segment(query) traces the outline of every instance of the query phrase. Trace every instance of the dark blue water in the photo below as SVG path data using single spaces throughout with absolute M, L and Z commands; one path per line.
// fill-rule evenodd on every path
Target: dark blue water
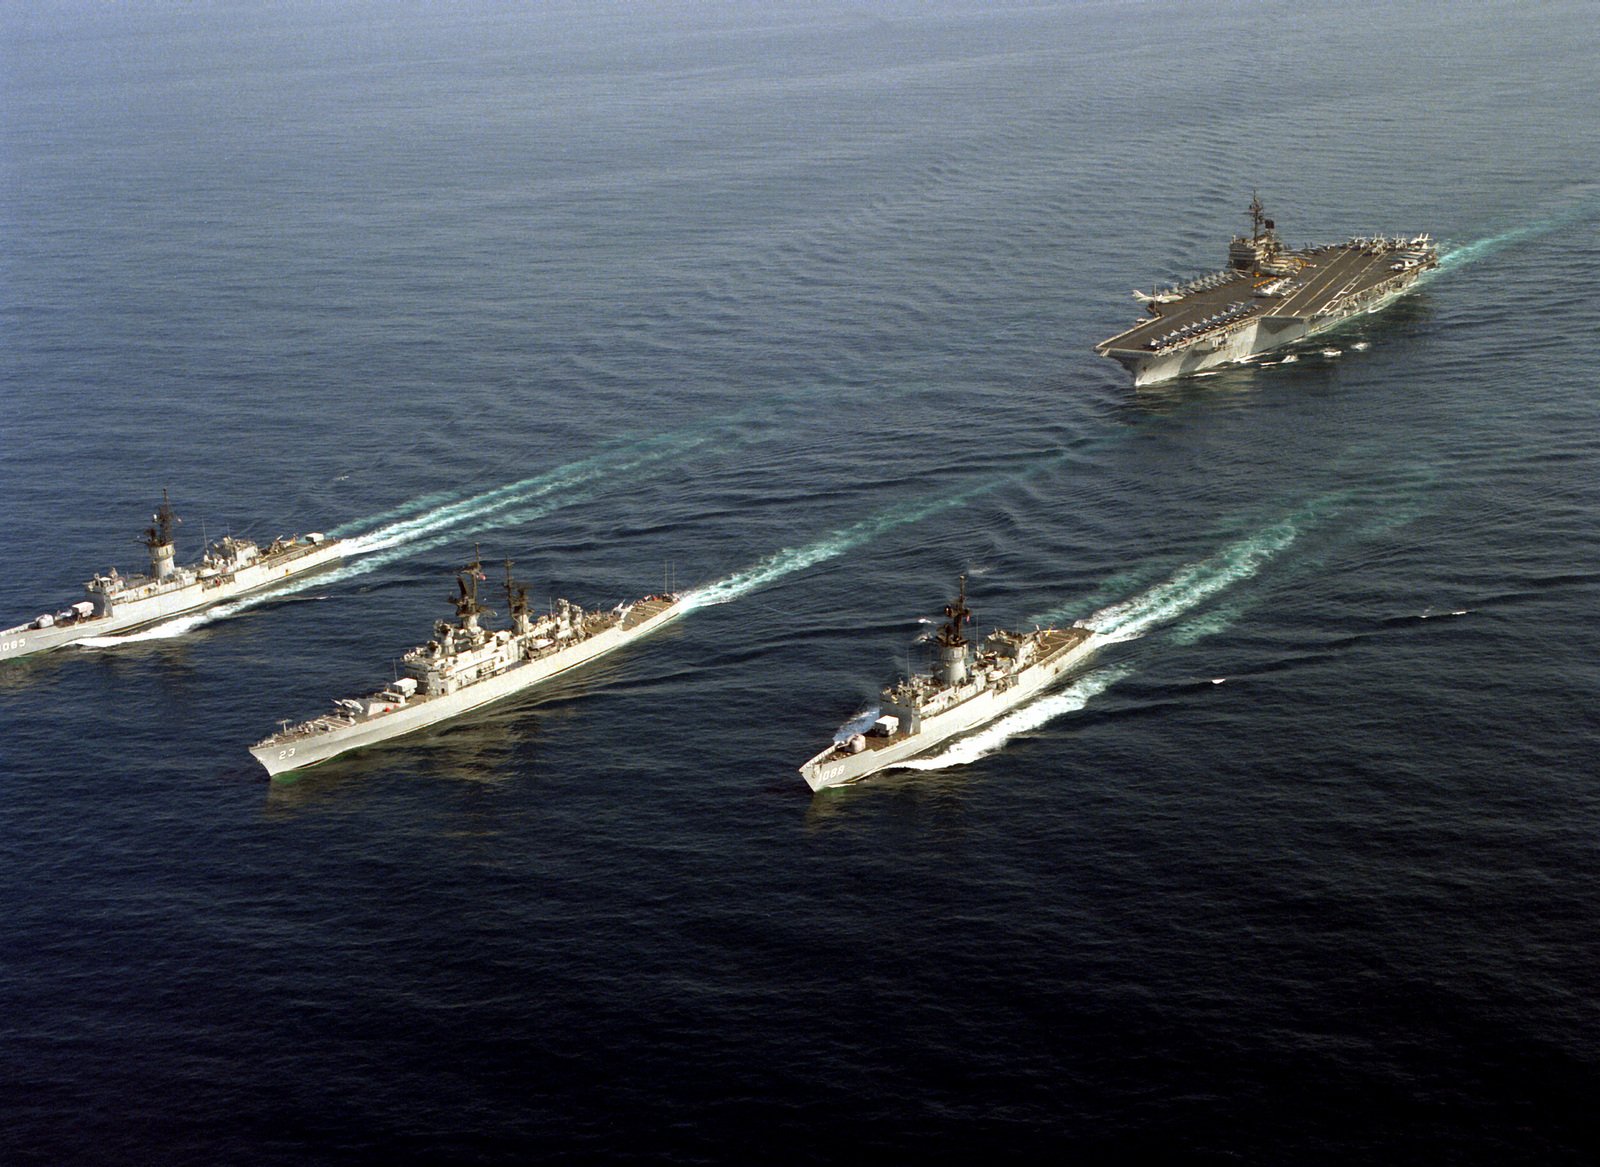
M 1587 6 L 1055 4 L 1006 8 L 939 4 L 418 7 L 332 4 L 8 7 L 0 20 L 0 473 L 5 623 L 68 600 L 95 569 L 135 566 L 143 517 L 170 487 L 188 560 L 203 536 L 336 529 L 362 552 L 293 594 L 109 650 L 70 650 L 0 670 L 0 1158 L 22 1163 L 1027 1160 L 1047 1154 L 1231 1163 L 1584 1163 L 1600 1148 L 1600 744 L 1600 406 L 1595 369 L 1600 80 Z M 475 542 L 551 594 L 598 606 L 676 582 L 704 589 L 687 620 L 557 686 L 432 733 L 269 784 L 245 750 L 277 722 L 374 687 L 426 632 Z M 1217 266 L 1255 188 L 1292 243 L 1428 229 L 1446 241 L 1443 269 L 1417 294 L 1281 364 L 1136 393 L 1091 347 L 1135 316 L 1128 290 Z M 812 798 L 794 768 L 871 702 L 964 569 L 983 625 L 1092 617 L 1125 635 L 1067 688 L 925 766 Z

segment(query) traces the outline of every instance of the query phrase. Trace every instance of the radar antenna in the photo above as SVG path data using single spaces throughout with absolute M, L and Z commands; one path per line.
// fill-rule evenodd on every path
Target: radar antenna
M 963 624 L 970 623 L 973 617 L 972 611 L 967 607 L 965 590 L 967 577 L 964 573 L 959 576 L 959 592 L 957 600 L 944 606 L 944 612 L 947 622 L 941 628 L 936 638 L 936 643 L 942 647 L 953 648 L 963 647 L 968 643 L 962 632 Z
M 152 550 L 173 543 L 173 527 L 182 521 L 171 509 L 167 491 L 164 487 L 162 505 L 152 516 L 152 526 L 147 528 L 142 539 L 137 540 Z
M 464 622 L 481 615 L 493 615 L 478 599 L 477 584 L 487 578 L 483 573 L 479 546 L 475 544 L 474 560 L 459 570 L 457 576 L 459 595 L 449 597 L 449 601 L 455 606 L 458 617 Z
M 505 571 L 504 587 L 510 615 L 514 618 L 527 615 L 528 610 L 528 592 L 526 586 L 515 580 L 512 575 L 513 560 L 508 558 L 504 561 Z

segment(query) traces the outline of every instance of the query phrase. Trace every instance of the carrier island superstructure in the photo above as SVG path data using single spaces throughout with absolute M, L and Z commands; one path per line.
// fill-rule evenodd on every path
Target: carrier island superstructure
M 1104 638 L 1087 626 L 1051 627 L 1025 632 L 995 630 L 975 646 L 964 633 L 974 617 L 966 602 L 966 577 L 962 575 L 958 597 L 944 608 L 945 621 L 934 638 L 935 662 L 930 673 L 914 674 L 881 691 L 877 717 L 869 729 L 839 739 L 803 764 L 799 770 L 813 791 L 849 783 L 911 759 L 958 735 L 980 728 L 1055 683 L 1098 647 Z
M 1340 243 L 1290 249 L 1284 245 L 1258 198 L 1250 204 L 1251 233 L 1231 240 L 1227 268 L 1165 290 L 1133 293 L 1148 311 L 1132 327 L 1098 344 L 1095 351 L 1128 367 L 1136 387 L 1152 385 L 1219 366 L 1247 362 L 1261 354 L 1322 333 L 1358 315 L 1380 310 L 1413 286 L 1424 272 L 1438 266 L 1438 249 L 1427 234 L 1406 238 L 1359 237 Z
M 64 646 L 87 638 L 119 634 L 214 606 L 247 593 L 272 586 L 339 560 L 344 553 L 342 541 L 317 533 L 276 538 L 265 549 L 250 540 L 227 536 L 207 546 L 199 563 L 185 567 L 175 563 L 175 529 L 179 522 L 164 491 L 161 505 L 140 540 L 149 553 L 149 575 L 122 576 L 114 566 L 84 583 L 87 598 L 0 632 L 0 661 Z
M 564 599 L 556 600 L 550 611 L 535 618 L 530 609 L 526 589 L 511 576 L 512 561 L 506 560 L 504 589 L 513 626 L 495 631 L 482 626 L 481 618 L 492 614 L 479 600 L 478 583 L 486 578 L 477 556 L 457 573 L 458 593 L 451 597 L 457 620 L 436 622 L 433 639 L 405 653 L 399 675 L 389 686 L 365 698 L 336 698 L 332 712 L 295 725 L 285 723 L 280 730 L 252 746 L 250 751 L 271 775 L 306 768 L 350 751 L 428 727 L 514 694 L 617 649 L 652 632 L 683 613 L 683 597 L 675 593 L 653 595 L 603 611 L 588 611 Z

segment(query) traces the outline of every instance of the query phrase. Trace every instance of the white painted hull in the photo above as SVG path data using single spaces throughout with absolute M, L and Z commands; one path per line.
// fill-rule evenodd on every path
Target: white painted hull
M 805 763 L 799 770 L 813 791 L 853 782 L 926 753 L 943 743 L 990 723 L 1052 685 L 1104 642 L 1098 633 L 1055 658 L 1021 671 L 1016 685 L 1003 691 L 987 689 L 939 715 L 923 718 L 919 732 L 912 733 L 854 755 L 840 755 L 832 746 Z
M 342 559 L 343 544 L 333 540 L 285 563 L 257 563 L 246 566 L 227 579 L 214 583 L 200 580 L 132 600 L 117 602 L 109 613 L 39 630 L 26 624 L 0 632 L 0 661 L 60 647 L 89 638 L 122 634 L 205 609 L 325 567 Z
M 108 627 L 109 617 L 102 617 L 76 622 L 69 625 L 40 629 L 24 625 L 0 632 L 0 660 L 8 660 L 64 646 L 85 638 L 102 634 L 101 629 Z
M 550 678 L 565 673 L 644 636 L 676 618 L 682 611 L 681 601 L 627 630 L 619 624 L 561 651 L 520 664 L 448 694 L 414 697 L 389 711 L 348 724 L 336 724 L 334 729 L 283 740 L 269 740 L 251 748 L 250 753 L 273 775 L 313 766 L 349 752 L 421 730 L 519 693 Z

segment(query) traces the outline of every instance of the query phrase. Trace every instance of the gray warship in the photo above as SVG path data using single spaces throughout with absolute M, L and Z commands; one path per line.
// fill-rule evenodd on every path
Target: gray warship
M 1438 248 L 1426 233 L 1407 238 L 1357 237 L 1344 242 L 1294 250 L 1285 246 L 1257 196 L 1250 205 L 1251 233 L 1231 240 L 1226 268 L 1165 290 L 1133 293 L 1148 312 L 1131 327 L 1098 344 L 1095 351 L 1126 366 L 1139 388 L 1224 365 L 1245 363 L 1269 351 L 1323 333 L 1356 316 L 1380 310 L 1412 287 L 1423 273 L 1438 266 Z
M 480 620 L 491 613 L 479 600 L 478 583 L 486 578 L 477 555 L 457 573 L 458 592 L 451 597 L 457 621 L 438 620 L 432 640 L 404 654 L 400 675 L 390 685 L 365 698 L 336 698 L 332 712 L 297 724 L 284 723 L 280 729 L 249 749 L 270 775 L 303 769 L 347 752 L 419 730 L 509 696 L 615 650 L 660 628 L 683 612 L 682 597 L 676 593 L 653 595 L 603 611 L 588 611 L 562 598 L 538 618 L 531 613 L 526 588 L 511 577 L 512 560 L 505 561 L 504 589 L 513 626 L 491 631 Z
M 945 622 L 935 636 L 936 660 L 931 673 L 910 675 L 882 691 L 877 718 L 865 732 L 847 734 L 804 763 L 799 770 L 813 791 L 853 782 L 911 759 L 960 734 L 982 727 L 1056 682 L 1100 645 L 1104 639 L 1088 626 L 1048 627 L 1025 633 L 996 629 L 975 646 L 964 634 L 974 615 L 967 605 L 966 575 L 961 575 L 958 598 L 944 607 Z
M 125 633 L 174 617 L 199 611 L 250 592 L 264 589 L 343 558 L 342 541 L 318 533 L 274 539 L 264 550 L 253 541 L 227 536 L 206 547 L 199 562 L 186 567 L 175 564 L 175 529 L 179 521 L 164 490 L 162 502 L 139 541 L 149 550 L 149 575 L 122 576 L 114 566 L 84 583 L 87 598 L 0 632 L 0 661 L 61 647 L 87 638 Z

